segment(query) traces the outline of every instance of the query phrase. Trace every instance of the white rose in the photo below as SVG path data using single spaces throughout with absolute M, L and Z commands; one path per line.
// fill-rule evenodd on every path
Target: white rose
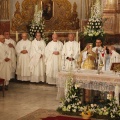
M 92 105 L 91 103 L 91 107 L 94 107 L 93 103 Z

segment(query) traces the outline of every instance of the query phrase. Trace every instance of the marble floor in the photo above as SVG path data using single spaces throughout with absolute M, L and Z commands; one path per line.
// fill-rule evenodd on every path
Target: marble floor
M 22 82 L 10 82 L 9 86 L 9 90 L 7 91 L 5 91 L 5 97 L 2 97 L 2 91 L 0 91 L 0 120 L 16 120 L 21 117 L 26 115 L 40 108 L 45 109 L 51 109 L 56 110 L 60 103 L 60 101 L 56 100 L 57 90 L 56 86 L 51 86 L 46 84 L 42 84 L 42 83 L 37 84 Z

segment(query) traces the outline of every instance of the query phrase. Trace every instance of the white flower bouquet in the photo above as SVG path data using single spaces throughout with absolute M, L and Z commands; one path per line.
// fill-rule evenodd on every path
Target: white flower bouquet
M 75 114 L 78 114 L 79 116 L 79 110 L 82 104 L 81 99 L 82 94 L 80 93 L 82 93 L 80 88 L 79 85 L 78 85 L 74 83 L 73 84 L 73 80 L 70 76 L 67 83 L 67 86 L 66 86 L 68 90 L 67 91 L 65 98 L 62 102 L 60 106 L 58 107 L 57 111 L 62 112 L 64 114 L 73 114 L 71 113 Z

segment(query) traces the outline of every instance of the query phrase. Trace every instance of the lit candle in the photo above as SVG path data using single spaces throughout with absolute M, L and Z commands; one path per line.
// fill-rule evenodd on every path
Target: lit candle
M 18 40 L 18 32 L 16 30 L 16 43 Z

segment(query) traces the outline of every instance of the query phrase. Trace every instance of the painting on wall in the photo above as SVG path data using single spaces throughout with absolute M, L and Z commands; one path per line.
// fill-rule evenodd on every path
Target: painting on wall
M 52 18 L 53 14 L 53 1 L 51 0 L 43 0 L 42 5 L 43 12 L 43 16 L 45 20 L 50 20 Z

